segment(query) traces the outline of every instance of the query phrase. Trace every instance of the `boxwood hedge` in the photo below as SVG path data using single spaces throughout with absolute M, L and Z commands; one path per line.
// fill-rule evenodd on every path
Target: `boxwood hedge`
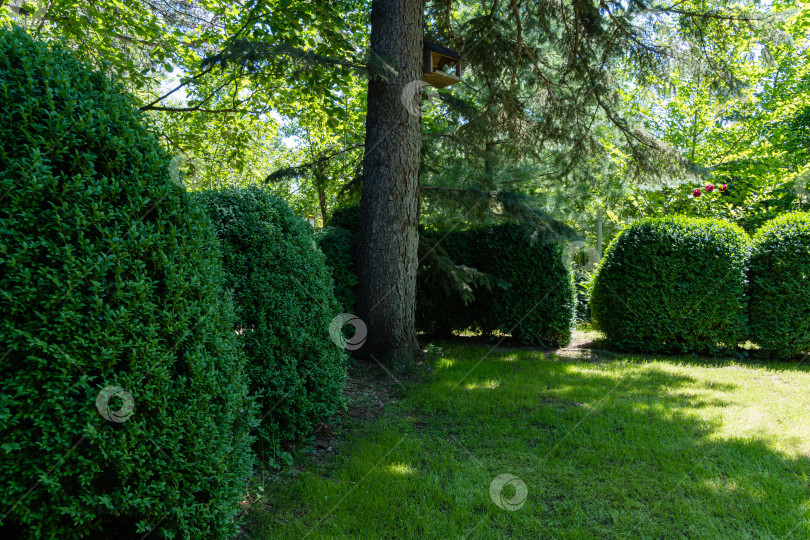
M 444 335 L 469 329 L 490 333 L 496 331 L 509 332 L 521 343 L 550 347 L 568 344 L 571 338 L 575 306 L 573 278 L 562 262 L 562 245 L 538 238 L 534 231 L 517 224 L 503 224 L 463 231 L 421 232 L 419 246 L 420 265 L 417 276 L 417 306 L 416 321 L 418 329 L 431 335 Z M 356 304 L 356 283 L 355 266 L 356 232 L 359 215 L 356 205 L 335 212 L 322 234 L 320 244 L 335 277 L 337 291 L 343 291 L 347 309 Z
M 328 220 L 324 227 L 337 227 L 345 229 L 357 235 L 359 225 L 360 213 L 360 206 L 356 204 L 340 207 L 334 210 L 332 215 Z
M 197 196 L 214 224 L 221 242 L 228 287 L 233 289 L 237 318 L 237 332 L 248 356 L 251 390 L 259 396 L 261 423 L 256 430 L 256 449 L 265 460 L 278 460 L 283 443 L 297 440 L 311 432 L 314 425 L 330 417 L 340 404 L 346 373 L 346 356 L 329 337 L 330 321 L 342 311 L 334 296 L 332 282 L 322 254 L 317 248 L 311 227 L 294 214 L 285 202 L 260 187 L 220 189 L 198 192 Z
M 252 464 L 249 433 L 254 414 L 248 397 L 245 367 L 233 331 L 232 305 L 223 292 L 217 242 L 205 215 L 169 177 L 169 158 L 143 124 L 133 102 L 100 73 L 86 68 L 67 51 L 30 39 L 22 30 L 0 31 L 0 251 L 0 352 L 0 485 L 5 515 L 0 531 L 4 538 L 136 537 L 151 531 L 164 537 L 207 538 L 232 536 L 236 531 L 235 517 Z
M 357 249 L 357 234 L 359 223 L 360 209 L 359 205 L 348 205 L 334 210 L 324 228 L 316 232 L 316 239 L 320 248 L 326 257 L 326 262 L 331 272 L 334 282 L 335 296 L 346 312 L 356 314 L 358 297 L 358 281 L 356 265 Z
M 675 216 L 671 217 L 639 220 L 622 231 L 609 246 L 597 272 L 591 298 L 591 310 L 596 326 L 621 348 L 645 351 L 712 352 L 735 346 L 746 336 L 746 268 L 751 248 L 751 241 L 744 231 L 736 225 L 717 219 L 698 219 Z
M 336 298 L 346 313 L 356 313 L 358 297 L 358 280 L 356 266 L 356 254 L 357 236 L 354 231 L 338 226 L 328 226 L 316 232 L 316 239 L 320 248 L 324 254 L 334 282 L 334 290 Z
M 810 351 L 810 213 L 794 213 L 780 216 L 768 222 L 756 232 L 749 273 L 750 287 L 749 319 L 752 340 L 766 350 L 778 356 L 789 357 Z
M 455 264 L 472 268 L 493 278 L 479 281 L 480 285 L 472 287 L 473 301 L 465 306 L 460 295 L 441 291 L 434 287 L 420 290 L 419 306 L 425 306 L 418 318 L 423 329 L 461 330 L 472 328 L 487 333 L 498 331 L 511 334 L 519 343 L 544 347 L 566 346 L 571 340 L 576 305 L 573 276 L 563 263 L 563 247 L 560 243 L 539 238 L 535 231 L 518 224 L 508 223 L 461 231 L 431 234 Z

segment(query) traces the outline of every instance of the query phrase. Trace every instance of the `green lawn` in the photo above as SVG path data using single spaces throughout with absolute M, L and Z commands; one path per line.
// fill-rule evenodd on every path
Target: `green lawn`
M 426 382 L 406 384 L 395 403 L 373 421 L 348 421 L 344 441 L 333 460 L 304 462 L 294 474 L 284 475 L 254 508 L 252 538 L 268 538 L 797 538 L 810 538 L 810 365 L 745 363 L 688 358 L 597 355 L 586 358 L 524 350 L 496 350 L 444 342 L 441 352 L 430 355 L 433 373 Z M 490 498 L 490 483 L 504 472 L 523 480 L 528 494 L 522 507 L 511 512 L 500 508 Z M 508 485 L 501 496 L 510 500 L 518 492 Z

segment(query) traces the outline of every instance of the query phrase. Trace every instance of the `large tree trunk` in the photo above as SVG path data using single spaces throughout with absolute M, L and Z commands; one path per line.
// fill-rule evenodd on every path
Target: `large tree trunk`
M 406 86 L 422 79 L 424 0 L 373 0 L 371 15 L 371 52 L 379 59 L 394 63 L 397 73 L 387 73 L 384 78 L 371 76 L 368 87 L 364 167 L 360 214 L 358 271 L 360 284 L 359 295 L 359 314 L 368 327 L 367 341 L 360 352 L 397 365 L 421 355 L 415 332 L 415 302 L 418 236 L 418 174 L 421 146 L 421 115 L 419 109 L 422 86 L 418 83 L 408 87 L 411 94 L 416 90 L 415 107 L 403 106 L 402 96 Z

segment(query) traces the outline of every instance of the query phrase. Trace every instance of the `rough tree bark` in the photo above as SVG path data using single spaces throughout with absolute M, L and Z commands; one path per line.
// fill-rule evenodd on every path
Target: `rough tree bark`
M 415 328 L 415 307 L 418 231 L 418 173 L 421 149 L 421 114 L 417 115 L 418 107 L 405 108 L 401 99 L 407 85 L 422 79 L 423 47 L 424 0 L 373 0 L 371 14 L 371 53 L 386 62 L 392 62 L 398 73 L 370 79 L 368 86 L 365 150 L 359 233 L 358 271 L 360 283 L 358 313 L 368 327 L 367 341 L 359 352 L 370 355 L 390 364 L 408 362 L 421 355 Z M 410 91 L 416 90 L 415 103 L 421 102 L 421 85 L 409 86 Z

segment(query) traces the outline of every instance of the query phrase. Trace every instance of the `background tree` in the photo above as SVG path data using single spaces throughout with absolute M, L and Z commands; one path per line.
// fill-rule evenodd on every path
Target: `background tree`
M 213 0 L 153 0 L 81 2 L 77 0 L 15 0 L 0 3 L 0 24 L 20 24 L 39 39 L 61 39 L 83 57 L 119 81 L 141 102 L 141 110 L 154 121 L 154 127 L 166 147 L 185 162 L 198 161 L 205 164 L 207 176 L 198 180 L 210 184 L 219 182 L 221 173 L 229 180 L 258 180 L 270 171 L 253 175 L 245 163 L 265 162 L 281 116 L 294 114 L 301 95 L 333 97 L 350 74 L 349 67 L 333 64 L 327 71 L 308 60 L 334 52 L 354 49 L 345 36 L 364 35 L 362 3 L 351 0 L 294 2 L 283 0 L 252 0 L 232 2 Z M 338 100 L 330 98 L 324 110 L 338 115 Z M 230 61 L 238 51 L 240 61 Z M 229 50 L 231 57 L 217 56 Z
M 299 208 L 302 214 L 310 216 L 320 215 L 319 225 L 325 224 L 342 194 L 360 176 L 362 169 L 363 126 L 366 94 L 362 81 L 354 80 L 345 86 L 340 97 L 342 111 L 338 117 L 326 112 L 322 96 L 303 96 L 299 102 L 300 107 L 294 117 L 285 117 L 281 132 L 291 143 L 281 154 L 276 156 L 277 169 L 265 177 L 266 181 L 272 184 L 277 191 Z M 345 196 L 341 202 L 346 204 Z
M 808 152 L 810 137 L 810 105 L 808 90 L 810 82 L 810 51 L 806 32 L 810 25 L 808 10 L 787 9 L 787 3 L 777 3 L 772 7 L 776 12 L 768 26 L 758 26 L 753 36 L 739 36 L 732 40 L 728 52 L 730 61 L 734 63 L 739 89 L 733 93 L 724 88 L 715 75 L 686 67 L 670 75 L 669 79 L 626 96 L 649 131 L 672 146 L 707 172 L 699 181 L 652 191 L 632 190 L 615 202 L 614 209 L 625 217 L 660 215 L 673 212 L 708 217 L 721 217 L 738 223 L 750 232 L 779 213 L 806 207 Z M 726 183 L 727 191 L 708 194 L 704 188 L 709 182 L 718 187 Z M 693 198 L 692 190 L 701 188 L 704 196 Z

